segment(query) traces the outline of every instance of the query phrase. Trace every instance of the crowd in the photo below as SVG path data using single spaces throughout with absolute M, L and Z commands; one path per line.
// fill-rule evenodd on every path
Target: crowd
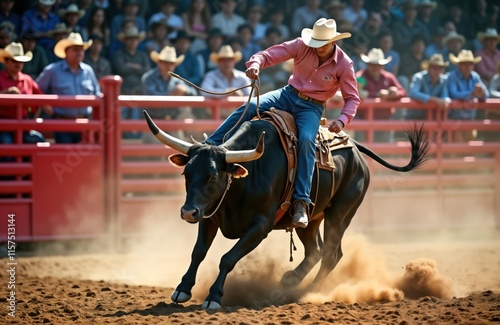
M 354 0 L 295 0 L 287 1 L 265 0 L 149 0 L 40 0 L 30 1 L 0 0 L 0 91 L 4 93 L 77 95 L 100 95 L 99 78 L 114 73 L 123 78 L 121 93 L 133 95 L 212 95 L 198 92 L 191 84 L 216 92 L 226 92 L 252 82 L 245 74 L 245 64 L 255 52 L 300 36 L 302 29 L 312 26 L 320 18 L 334 18 L 339 31 L 352 33 L 352 38 L 338 39 L 337 43 L 353 61 L 360 97 L 394 100 L 407 96 L 424 102 L 433 101 L 446 108 L 452 99 L 467 100 L 500 97 L 500 23 L 498 2 L 491 0 L 464 1 L 440 0 L 380 0 L 376 1 Z M 269 91 L 287 85 L 293 64 L 284 62 L 260 71 L 261 92 Z M 41 107 L 38 111 L 25 109 L 23 117 L 44 116 L 55 118 L 91 117 L 91 107 L 64 109 L 53 107 Z M 449 110 L 449 118 L 472 119 L 477 118 L 475 110 Z M 61 133 L 54 136 L 57 143 L 74 143 L 82 140 L 78 134 Z M 181 109 L 152 110 L 155 118 L 178 118 Z M 0 118 L 15 118 L 15 109 L 0 106 Z M 139 109 L 123 108 L 122 118 L 139 118 Z M 12 134 L 0 131 L 0 142 L 13 142 Z M 377 118 L 391 118 L 392 111 L 379 110 Z M 409 111 L 404 118 L 422 118 L 419 111 Z M 190 83 L 169 76 L 171 71 L 183 77 Z M 231 95 L 249 95 L 246 88 Z

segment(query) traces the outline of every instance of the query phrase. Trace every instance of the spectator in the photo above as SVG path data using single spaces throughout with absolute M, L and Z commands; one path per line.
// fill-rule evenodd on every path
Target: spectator
M 47 51 L 47 56 L 49 63 L 51 63 L 56 62 L 61 60 L 61 58 L 57 56 L 54 52 L 55 45 L 59 41 L 63 39 L 67 38 L 71 31 L 66 25 L 64 22 L 61 22 L 57 24 L 55 28 L 47 33 L 54 41 L 54 46 L 51 46 Z
M 110 23 L 110 25 L 114 17 L 120 15 L 124 13 L 124 1 L 122 0 L 106 0 L 109 1 L 109 4 L 105 10 L 106 21 Z
M 78 3 L 80 10 L 83 10 L 84 14 L 78 21 L 78 23 L 83 29 L 87 26 L 90 19 L 91 14 L 94 8 L 99 8 L 94 2 L 94 0 L 79 0 Z M 87 35 L 91 35 L 89 34 L 87 33 Z
M 448 61 L 451 53 L 455 56 L 462 50 L 465 42 L 466 41 L 464 36 L 456 33 L 457 32 L 450 32 L 443 40 L 443 44 L 444 44 L 446 48 L 444 56 L 445 60 Z M 452 67 L 452 65 L 448 66 L 446 71 L 449 72 L 452 70 L 456 69 L 456 67 Z
M 262 23 L 262 18 L 265 12 L 265 8 L 257 4 L 250 7 L 247 16 L 247 24 L 251 26 L 253 30 L 253 36 L 251 40 L 253 43 L 259 45 L 259 49 L 265 37 L 266 25 Z
M 211 27 L 211 13 L 209 8 L 205 0 L 194 0 L 190 2 L 188 10 L 182 16 L 184 26 L 187 33 L 194 38 L 193 44 L 191 45 L 191 49 L 194 54 L 206 48 L 207 46 L 206 42 L 207 40 L 207 34 Z
M 487 10 L 488 4 L 486 0 L 476 0 L 475 3 L 475 10 L 471 17 L 471 26 L 473 35 L 474 35 L 485 30 L 489 27 L 488 24 L 488 15 Z
M 167 26 L 169 27 L 171 32 L 168 36 L 170 39 L 176 36 L 177 31 L 184 30 L 184 26 L 183 19 L 175 13 L 176 8 L 179 1 L 177 0 L 163 0 L 160 11 L 152 15 L 148 23 L 149 26 L 156 22 L 162 21 L 166 22 Z
M 167 46 L 162 49 L 160 53 L 153 51 L 150 56 L 152 61 L 155 62 L 156 66 L 144 74 L 141 79 L 145 94 L 157 96 L 193 96 L 197 95 L 197 90 L 180 79 L 172 77 L 169 73 L 174 71 L 175 67 L 183 61 L 184 55 L 177 57 L 175 48 Z M 152 109 L 150 113 L 153 118 L 170 120 L 179 118 L 182 108 L 165 108 L 163 109 Z M 154 143 L 154 137 L 150 131 L 143 134 L 143 142 L 148 143 Z
M 14 25 L 8 21 L 5 21 L 0 24 L 0 48 L 4 48 L 9 44 L 16 40 L 17 36 L 14 32 Z
M 184 31 L 178 31 L 176 38 L 170 40 L 175 48 L 176 52 L 179 56 L 184 54 L 184 59 L 182 63 L 178 65 L 175 69 L 175 73 L 179 75 L 195 85 L 200 85 L 202 79 L 201 70 L 200 64 L 195 54 L 190 51 L 190 47 L 192 43 L 193 38 Z
M 284 22 L 284 18 L 285 18 L 283 9 L 279 7 L 276 7 L 269 12 L 267 27 L 271 27 L 272 26 L 279 29 L 282 35 L 283 39 L 284 40 L 285 40 L 289 39 L 290 35 L 290 31 L 288 27 Z
M 398 22 L 403 19 L 404 15 L 399 9 L 400 2 L 398 1 L 396 6 L 393 0 L 379 0 L 377 14 L 380 15 L 381 21 L 383 21 L 383 28 L 389 28 L 394 31 L 394 25 Z
M 291 22 L 291 26 L 292 32 L 294 37 L 300 34 L 302 29 L 308 26 L 312 26 L 316 21 L 322 17 L 327 17 L 328 15 L 324 10 L 320 8 L 321 0 L 306 0 L 306 5 L 299 7 L 294 10 L 293 15 Z
M 10 22 L 14 26 L 13 31 L 16 35 L 17 34 L 21 33 L 21 19 L 19 15 L 13 11 L 15 0 L 0 0 L 0 24 L 4 22 L 5 21 Z
M 212 27 L 220 29 L 226 37 L 233 36 L 237 33 L 237 27 L 247 22 L 244 18 L 234 12 L 237 4 L 235 0 L 221 0 L 221 11 L 217 13 L 212 16 Z
M 95 75 L 98 80 L 105 76 L 112 74 L 111 64 L 109 60 L 103 56 L 104 46 L 105 42 L 104 38 L 100 35 L 95 34 L 91 34 L 89 38 L 92 42 L 92 44 L 87 51 L 85 57 L 83 61 L 93 68 Z
M 5 69 L 0 72 L 0 93 L 5 94 L 24 94 L 28 95 L 35 94 L 43 94 L 37 83 L 28 75 L 21 72 L 25 62 L 29 62 L 32 58 L 32 52 L 24 52 L 21 44 L 17 43 L 11 43 L 4 49 L 0 49 L 0 62 L 5 65 Z M 44 137 L 37 131 L 32 130 L 28 132 L 23 132 L 23 143 L 33 143 L 45 141 Z M 17 107 L 15 106 L 3 106 L 0 110 L 0 119 L 17 119 Z M 0 144 L 10 144 L 14 143 L 14 132 L 10 131 L 0 131 Z M 29 107 L 22 107 L 22 119 L 33 118 L 36 114 L 38 109 Z
M 209 58 L 211 53 L 217 53 L 224 42 L 225 38 L 221 30 L 217 28 L 213 28 L 209 30 L 207 37 L 207 48 L 198 52 L 196 56 L 197 56 L 199 63 L 200 61 L 200 66 L 203 76 L 209 71 L 216 69 L 217 67 L 216 63 L 213 63 Z
M 476 99 L 481 100 L 485 100 L 489 95 L 488 89 L 481 79 L 478 73 L 474 71 L 474 65 L 480 62 L 482 58 L 474 56 L 471 50 L 461 50 L 457 56 L 451 53 L 449 54 L 449 58 L 452 63 L 458 66 L 458 68 L 450 72 L 448 78 L 448 87 L 450 98 L 466 102 Z M 475 118 L 477 114 L 476 109 L 452 109 L 448 111 L 448 118 L 458 120 L 471 120 Z M 469 132 L 455 132 L 454 137 L 455 141 L 466 141 L 473 140 L 476 136 L 476 134 Z
M 418 15 L 417 20 L 421 22 L 426 25 L 430 35 L 434 35 L 437 31 L 440 26 L 440 22 L 438 18 L 434 13 L 437 6 L 437 2 L 428 0 L 420 0 L 417 5 Z
M 203 79 L 201 86 L 201 88 L 214 92 L 226 92 L 240 87 L 249 85 L 252 81 L 241 71 L 234 68 L 237 62 L 241 61 L 242 57 L 242 52 L 234 52 L 230 45 L 223 45 L 217 53 L 212 53 L 210 56 L 210 60 L 218 66 L 218 68 L 207 73 Z M 227 96 L 248 96 L 250 92 L 250 88 L 245 88 L 226 95 Z M 206 97 L 220 97 L 220 95 L 215 95 L 207 93 L 201 94 Z
M 92 41 L 84 42 L 79 33 L 70 33 L 68 38 L 59 41 L 56 45 L 54 49 L 55 54 L 63 60 L 48 65 L 36 80 L 42 91 L 47 94 L 66 95 L 92 95 L 99 96 L 101 93 L 99 84 L 92 68 L 88 65 L 82 62 L 84 57 L 84 51 L 91 46 Z M 88 106 L 87 107 L 71 108 L 64 109 L 60 107 L 56 107 L 50 108 L 49 113 L 55 119 L 63 119 L 90 118 L 92 113 L 92 107 Z M 54 132 L 54 136 L 56 143 L 79 143 L 82 139 L 82 134 L 79 132 Z
M 421 64 L 425 59 L 424 55 L 425 45 L 424 39 L 419 36 L 415 36 L 412 41 L 410 53 L 404 54 L 401 59 L 401 67 L 399 71 L 398 79 L 405 89 L 409 90 L 409 83 L 413 75 L 421 70 Z
M 88 22 L 85 27 L 87 35 L 94 35 L 98 36 L 104 40 L 103 49 L 103 53 L 107 53 L 107 47 L 109 46 L 110 38 L 110 30 L 107 23 L 104 9 L 99 7 L 94 7 L 90 12 Z
M 170 46 L 171 44 L 168 38 L 168 36 L 170 29 L 164 20 L 160 20 L 151 24 L 150 29 L 150 39 L 146 40 L 144 45 L 146 53 L 149 55 L 152 51 L 158 52 L 166 46 Z
M 263 93 L 277 89 L 286 86 L 291 73 L 288 68 L 287 62 L 283 62 L 269 67 L 265 69 L 260 72 L 260 92 Z M 266 48 L 282 43 L 283 41 L 280 30 L 278 28 L 270 27 L 266 30 L 265 43 Z M 293 67 L 293 59 L 291 64 Z
M 345 3 L 339 0 L 331 0 L 324 8 L 324 10 L 328 13 L 329 17 L 333 19 L 338 23 L 340 23 L 340 21 L 344 20 L 344 16 L 343 12 L 346 7 Z
M 31 30 L 27 30 L 20 35 L 20 41 L 23 47 L 25 53 L 32 52 L 32 59 L 24 63 L 24 66 L 22 72 L 29 75 L 35 80 L 38 76 L 49 63 L 46 53 L 44 49 L 37 45 L 35 35 Z
M 56 24 L 60 22 L 59 17 L 51 11 L 52 7 L 56 2 L 56 0 L 38 0 L 36 7 L 28 10 L 22 15 L 22 22 L 21 31 L 31 30 L 34 31 L 38 44 L 46 50 L 54 45 L 54 41 L 47 33 L 55 28 Z
M 442 20 L 445 22 L 449 21 L 453 22 L 456 28 L 456 32 L 464 36 L 466 40 L 470 40 L 473 38 L 472 29 L 469 21 L 467 17 L 463 13 L 462 9 L 459 4 L 453 3 L 448 8 L 448 15 Z
M 491 97 L 496 98 L 500 98 L 500 61 L 497 61 L 496 66 L 496 72 L 494 76 L 492 77 L 489 88 L 490 93 Z
M 237 30 L 237 34 L 242 43 L 242 47 L 241 51 L 243 56 L 243 60 L 246 62 L 251 56 L 261 50 L 260 46 L 255 42 L 253 41 L 254 31 L 253 27 L 246 23 L 239 26 Z
M 350 56 L 353 62 L 353 67 L 354 71 L 359 72 L 357 71 L 363 70 L 367 68 L 367 64 L 363 61 L 361 56 L 366 54 L 368 51 L 367 44 L 363 42 L 354 45 L 352 55 Z
M 385 65 L 384 70 L 392 73 L 397 76 L 399 73 L 401 58 L 398 52 L 393 49 L 394 42 L 393 41 L 393 35 L 390 30 L 386 29 L 380 34 L 379 39 L 378 46 L 383 52 L 385 57 L 391 57 L 392 59 Z
M 364 26 L 356 33 L 354 33 L 353 42 L 354 46 L 358 46 L 365 47 L 369 49 L 374 48 L 378 48 L 378 42 L 379 38 L 387 29 L 383 27 L 384 25 L 381 14 L 375 12 L 371 12 L 368 17 Z
M 446 51 L 446 47 L 443 43 L 443 38 L 447 35 L 444 29 L 445 28 L 439 27 L 435 33 L 432 36 L 431 42 L 427 45 L 424 54 L 426 58 L 430 58 L 431 56 L 435 54 L 439 54 L 443 55 Z
M 423 61 L 421 65 L 422 71 L 415 73 L 411 79 L 409 95 L 410 98 L 426 103 L 430 102 L 435 104 L 440 108 L 448 108 L 449 104 L 451 100 L 448 93 L 447 77 L 444 73 L 445 67 L 449 65 L 449 62 L 445 62 L 441 54 L 434 54 L 429 60 Z M 425 119 L 426 111 L 424 110 L 413 109 L 405 111 L 405 119 L 416 119 L 420 120 Z
M 364 8 L 364 0 L 350 0 L 350 6 L 346 7 L 343 12 L 343 20 L 345 20 L 352 24 L 355 32 L 361 28 L 365 23 L 368 16 L 368 12 Z
M 483 43 L 483 48 L 477 51 L 474 55 L 482 57 L 482 60 L 475 66 L 475 70 L 480 76 L 483 81 L 488 86 L 496 70 L 496 63 L 500 61 L 500 50 L 496 48 L 500 40 L 500 36 L 494 28 L 489 28 L 484 32 L 479 32 L 477 36 L 478 40 Z
M 146 24 L 144 18 L 139 15 L 139 8 L 140 4 L 138 0 L 123 0 L 123 14 L 119 14 L 115 16 L 112 20 L 110 30 L 110 42 L 117 39 L 118 34 L 129 28 L 127 27 L 124 28 L 124 23 L 127 21 L 133 21 L 135 25 L 139 32 L 146 32 Z
M 85 10 L 79 9 L 76 4 L 71 4 L 66 8 L 60 9 L 58 13 L 60 18 L 62 22 L 65 22 L 67 27 L 69 28 L 71 32 L 79 33 L 84 41 L 88 41 L 88 35 L 86 29 L 79 25 L 79 21 L 85 14 Z
M 404 14 L 404 19 L 395 24 L 393 29 L 394 33 L 395 49 L 399 52 L 401 56 L 405 54 L 410 52 L 411 44 L 412 39 L 419 34 L 423 37 L 426 44 L 430 41 L 430 37 L 428 29 L 426 25 L 416 19 L 417 11 L 416 3 L 415 5 L 412 0 L 407 0 L 403 6 Z

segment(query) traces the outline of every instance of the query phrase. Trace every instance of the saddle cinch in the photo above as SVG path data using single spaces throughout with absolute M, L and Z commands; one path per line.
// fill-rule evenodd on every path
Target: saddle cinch
M 286 154 L 288 163 L 287 172 L 287 181 L 283 195 L 280 201 L 280 208 L 277 212 L 275 220 L 275 224 L 279 221 L 288 210 L 291 204 L 291 199 L 294 191 L 295 171 L 295 167 L 297 159 L 297 130 L 294 118 L 291 114 L 285 111 L 272 108 L 261 115 L 261 119 L 269 122 L 275 127 L 278 132 L 282 146 Z M 336 133 L 330 132 L 327 127 L 320 125 L 316 139 L 316 167 L 322 169 L 329 171 L 333 174 L 335 167 L 331 152 L 343 148 L 350 148 L 354 146 L 347 133 L 343 131 Z

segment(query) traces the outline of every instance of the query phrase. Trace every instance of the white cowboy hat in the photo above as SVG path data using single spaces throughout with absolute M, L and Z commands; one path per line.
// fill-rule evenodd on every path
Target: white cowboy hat
M 487 28 L 485 32 L 479 32 L 477 36 L 478 40 L 480 41 L 484 41 L 484 39 L 489 38 L 496 38 L 499 42 L 500 40 L 500 36 L 495 28 Z
M 80 18 L 84 16 L 85 14 L 85 10 L 81 9 L 80 10 L 76 4 L 70 4 L 67 8 L 63 8 L 58 11 L 59 16 L 64 18 L 67 14 L 78 14 Z
M 427 60 L 422 61 L 421 66 L 421 67 L 423 70 L 427 70 L 431 65 L 437 66 L 446 67 L 449 65 L 449 62 L 445 62 L 443 57 L 442 54 L 437 53 L 435 54 L 434 54 Z
M 123 42 L 128 38 L 136 38 L 140 40 L 138 41 L 142 41 L 145 37 L 145 33 L 144 31 L 140 32 L 136 26 L 131 26 L 126 29 L 126 30 L 119 33 L 118 32 L 117 39 L 122 42 Z
M 378 48 L 372 48 L 368 53 L 368 55 L 362 54 L 361 53 L 361 58 L 365 63 L 379 65 L 385 65 L 391 61 L 392 60 L 392 56 L 385 58 L 385 56 L 382 50 Z
M 57 42 L 54 48 L 54 52 L 56 56 L 62 59 L 66 59 L 66 54 L 65 52 L 66 48 L 70 47 L 71 46 L 82 46 L 84 50 L 87 50 L 92 44 L 92 39 L 87 42 L 83 42 L 83 40 L 80 34 L 78 33 L 70 33 L 67 38 L 61 40 Z
M 234 52 L 231 46 L 229 45 L 224 45 L 220 48 L 218 53 L 211 53 L 209 58 L 212 62 L 217 63 L 219 59 L 224 58 L 232 58 L 234 62 L 239 62 L 242 58 L 242 53 L 239 51 Z
M 321 18 L 314 23 L 313 29 L 305 28 L 302 30 L 301 35 L 302 40 L 308 47 L 318 48 L 329 43 L 333 42 L 337 40 L 351 37 L 351 33 L 337 33 L 337 26 L 334 19 Z
M 463 43 L 461 44 L 465 43 L 465 38 L 463 35 L 459 34 L 454 31 L 450 32 L 442 39 L 442 45 L 445 46 L 446 46 L 449 41 L 454 39 L 459 40 Z
M 1 63 L 5 63 L 5 58 L 10 58 L 16 61 L 21 62 L 27 62 L 31 61 L 32 57 L 33 57 L 32 52 L 29 51 L 25 53 L 24 52 L 22 44 L 13 42 L 8 45 L 3 49 L 0 49 L 0 61 Z
M 39 3 L 46 6 L 51 6 L 55 4 L 56 0 L 38 0 Z
M 452 53 L 449 54 L 449 58 L 452 63 L 456 65 L 463 62 L 471 62 L 475 64 L 479 63 L 482 59 L 482 57 L 481 56 L 475 57 L 474 56 L 472 51 L 463 49 L 465 50 L 461 50 L 458 54 L 458 56 L 456 56 Z
M 59 22 L 61 23 L 57 23 L 54 29 L 47 32 L 47 34 L 51 37 L 56 34 L 68 34 L 70 33 L 72 29 L 68 28 L 66 24 L 63 22 Z
M 159 53 L 156 51 L 152 51 L 150 55 L 150 57 L 156 64 L 160 61 L 171 62 L 177 64 L 177 65 L 183 62 L 184 58 L 184 55 L 180 55 L 178 58 L 174 47 L 166 46 Z

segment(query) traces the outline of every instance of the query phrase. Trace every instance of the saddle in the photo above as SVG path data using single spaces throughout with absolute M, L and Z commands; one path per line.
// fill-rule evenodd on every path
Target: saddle
M 298 134 L 294 118 L 291 114 L 282 110 L 272 109 L 261 114 L 261 119 L 269 122 L 274 126 L 278 133 L 282 146 L 287 157 L 287 181 L 284 192 L 280 201 L 280 209 L 278 209 L 275 219 L 275 224 L 279 221 L 288 210 L 291 204 L 291 199 L 293 194 L 296 171 L 297 154 Z M 349 139 L 349 135 L 343 131 L 336 133 L 331 132 L 324 125 L 320 125 L 316 139 L 316 167 L 330 171 L 333 179 L 333 173 L 335 166 L 331 152 L 340 149 L 353 147 L 353 143 Z

